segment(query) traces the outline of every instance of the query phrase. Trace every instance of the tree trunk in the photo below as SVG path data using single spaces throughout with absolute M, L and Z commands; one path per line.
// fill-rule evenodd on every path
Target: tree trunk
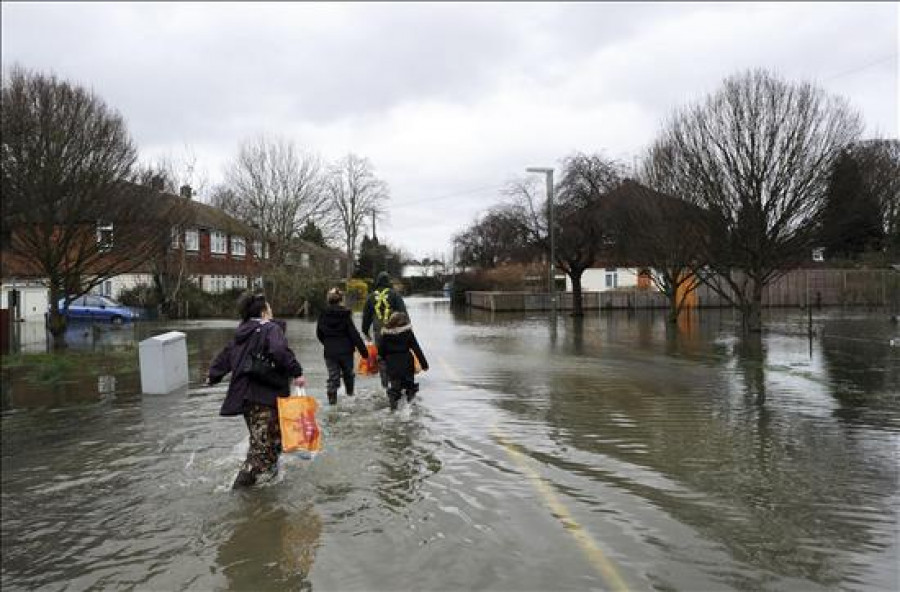
M 667 319 L 670 324 L 677 324 L 680 312 L 680 308 L 679 306 L 677 289 L 667 293 L 667 298 L 669 302 L 668 319 Z
M 574 270 L 570 272 L 569 276 L 572 281 L 573 289 L 573 308 L 572 317 L 584 317 L 582 297 L 582 284 L 581 282 L 583 270 L 578 271 Z
M 63 349 L 67 346 L 65 337 L 67 328 L 67 317 L 59 311 L 60 290 L 53 287 L 53 283 L 51 280 L 50 299 L 50 310 L 48 316 L 48 328 L 53 338 L 53 349 Z
M 763 285 L 757 279 L 751 279 L 750 284 L 749 295 L 742 297 L 740 306 L 742 318 L 742 326 L 744 334 L 761 333 L 762 329 L 762 305 Z

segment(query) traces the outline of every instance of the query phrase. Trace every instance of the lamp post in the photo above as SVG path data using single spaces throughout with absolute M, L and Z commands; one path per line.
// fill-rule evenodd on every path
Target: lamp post
M 525 170 L 530 173 L 543 173 L 546 177 L 546 190 L 548 202 L 549 216 L 548 224 L 549 228 L 550 246 L 549 280 L 551 312 L 554 316 L 556 312 L 555 266 L 555 226 L 554 203 L 553 168 L 530 167 Z

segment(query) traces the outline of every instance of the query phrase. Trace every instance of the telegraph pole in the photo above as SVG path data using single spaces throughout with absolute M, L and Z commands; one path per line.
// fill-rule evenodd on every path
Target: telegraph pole
M 548 223 L 549 227 L 550 248 L 549 275 L 549 292 L 551 311 L 554 319 L 557 311 L 555 280 L 555 224 L 554 201 L 553 168 L 530 167 L 526 169 L 528 172 L 545 174 L 546 178 L 546 188 L 549 210 L 549 219 Z

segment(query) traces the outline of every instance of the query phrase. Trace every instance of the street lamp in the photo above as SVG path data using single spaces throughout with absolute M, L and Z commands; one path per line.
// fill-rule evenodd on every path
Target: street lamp
M 530 173 L 542 173 L 546 175 L 546 189 L 549 211 L 549 222 L 550 248 L 549 275 L 551 312 L 556 313 L 555 265 L 555 224 L 554 207 L 553 168 L 530 167 L 525 170 Z

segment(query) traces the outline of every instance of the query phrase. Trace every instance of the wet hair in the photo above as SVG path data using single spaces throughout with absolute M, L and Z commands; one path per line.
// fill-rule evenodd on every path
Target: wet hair
M 409 318 L 407 314 L 403 312 L 393 312 L 385 324 L 385 328 L 394 328 L 402 326 L 409 324 Z
M 344 294 L 339 288 L 335 287 L 328 291 L 327 296 L 327 303 L 331 305 L 339 304 L 344 299 Z
M 247 293 L 241 297 L 238 305 L 238 309 L 243 321 L 246 321 L 252 318 L 256 318 L 261 317 L 263 311 L 266 309 L 267 303 L 266 297 L 264 293 Z

